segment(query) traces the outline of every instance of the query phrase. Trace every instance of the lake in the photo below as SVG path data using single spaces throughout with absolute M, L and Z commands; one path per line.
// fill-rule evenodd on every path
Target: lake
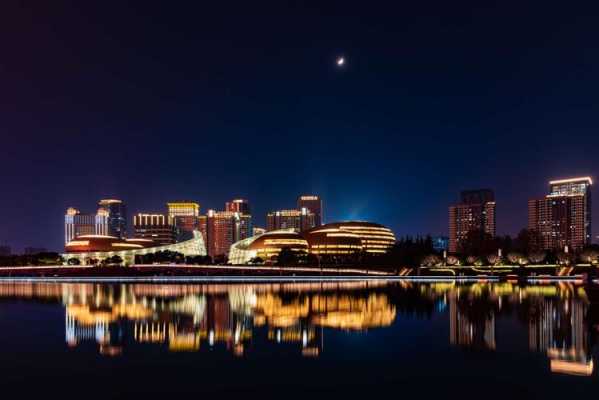
M 174 396 L 261 397 L 265 398 L 394 396 L 485 398 L 527 397 L 559 398 L 590 394 L 599 389 L 596 362 L 596 344 L 599 331 L 599 287 L 567 283 L 523 286 L 509 283 L 422 283 L 378 280 L 374 281 L 324 282 L 177 284 L 136 283 L 130 284 L 0 282 L 0 381 L 5 392 L 28 398 L 167 398 Z

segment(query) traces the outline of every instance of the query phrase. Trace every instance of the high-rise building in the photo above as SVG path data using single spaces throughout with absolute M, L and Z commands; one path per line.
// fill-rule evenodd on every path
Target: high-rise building
M 67 209 L 65 217 L 65 244 L 77 237 L 83 235 L 109 235 L 108 223 L 109 213 L 105 208 L 101 207 L 98 209 L 97 214 L 83 214 L 77 209 L 71 207 Z
M 305 207 L 300 210 L 280 210 L 268 213 L 267 216 L 267 231 L 271 231 L 285 229 L 294 229 L 298 231 L 304 231 L 309 229 L 318 225 L 320 225 L 316 223 L 317 219 L 317 215 L 312 213 Z
M 242 214 L 250 215 L 251 214 L 248 200 L 242 199 L 235 199 L 229 202 L 226 202 L 225 207 L 225 211 L 241 213 Z
M 453 253 L 461 251 L 463 244 L 471 232 L 479 232 L 494 237 L 496 233 L 496 205 L 493 191 L 488 189 L 464 191 L 461 194 L 461 203 L 449 207 L 449 251 Z
M 167 203 L 168 217 L 173 218 L 178 231 L 177 237 L 177 241 L 183 241 L 191 239 L 193 236 L 193 231 L 199 229 L 199 218 L 200 206 L 198 203 L 191 201 L 178 201 Z
M 177 235 L 177 229 L 173 218 L 167 215 L 161 214 L 149 214 L 139 213 L 133 217 L 134 233 L 135 238 L 142 239 L 150 239 L 160 245 L 167 245 L 176 243 Z
M 205 223 L 205 232 L 207 252 L 210 257 L 227 256 L 232 244 L 240 240 L 246 239 L 252 235 L 252 220 L 251 215 L 243 214 L 237 212 L 209 210 L 206 216 Z
M 591 186 L 593 180 L 589 177 L 549 181 L 550 188 L 549 193 L 542 199 L 533 199 L 528 202 L 528 229 L 536 233 L 535 240 L 539 242 L 534 244 L 543 249 L 563 249 L 567 246 L 573 250 L 579 250 L 591 243 Z
M 323 221 L 323 205 L 322 201 L 320 197 L 315 195 L 300 195 L 297 200 L 297 210 L 307 209 L 311 214 L 314 214 L 314 226 L 318 226 L 322 225 Z
M 127 238 L 127 212 L 125 203 L 121 200 L 115 199 L 103 199 L 98 202 L 99 207 L 105 209 L 108 213 L 108 235 L 120 238 Z

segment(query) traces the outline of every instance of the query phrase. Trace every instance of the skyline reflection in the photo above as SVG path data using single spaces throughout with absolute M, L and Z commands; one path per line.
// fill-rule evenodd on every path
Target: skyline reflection
M 64 339 L 67 347 L 75 350 L 82 346 L 94 345 L 100 355 L 121 356 L 131 348 L 154 348 L 169 352 L 223 351 L 239 357 L 259 351 L 285 351 L 307 357 L 319 357 L 325 354 L 325 339 L 335 331 L 360 333 L 391 328 L 404 318 L 419 320 L 447 319 L 447 345 L 455 348 L 483 352 L 508 351 L 517 340 L 507 336 L 497 325 L 507 321 L 515 321 L 519 329 L 526 329 L 528 343 L 524 343 L 529 352 L 545 354 L 550 372 L 574 375 L 592 375 L 594 368 L 592 349 L 596 341 L 598 321 L 596 288 L 567 283 L 552 285 L 522 286 L 509 283 L 485 283 L 459 284 L 441 283 L 419 284 L 408 282 L 362 281 L 352 282 L 181 285 L 177 284 L 128 284 L 0 283 L 0 300 L 15 299 L 53 304 L 64 308 Z

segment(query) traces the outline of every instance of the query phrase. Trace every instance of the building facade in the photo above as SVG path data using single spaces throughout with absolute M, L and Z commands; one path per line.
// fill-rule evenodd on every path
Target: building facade
M 272 231 L 284 229 L 294 229 L 298 231 L 304 231 L 316 226 L 317 216 L 309 211 L 306 207 L 299 210 L 282 210 L 271 212 L 267 214 L 267 231 Z
M 253 231 L 252 226 L 252 219 L 251 215 L 243 214 L 237 212 L 209 210 L 206 216 L 205 223 L 205 235 L 208 255 L 212 257 L 224 257 L 228 256 L 231 245 L 238 241 L 251 237 Z
M 99 262 L 113 256 L 117 256 L 121 257 L 124 263 L 130 265 L 135 263 L 135 256 L 140 255 L 153 254 L 162 251 L 169 251 L 181 253 L 185 256 L 201 256 L 206 255 L 205 245 L 201 235 L 196 231 L 193 238 L 187 241 L 165 245 L 158 245 L 155 241 L 147 239 L 120 239 L 112 236 L 94 235 L 83 235 L 76 239 L 65 244 L 65 253 L 62 255 L 65 260 L 69 260 L 73 258 L 78 259 L 81 264 L 90 264 L 92 259 Z
M 453 253 L 461 252 L 464 243 L 471 232 L 477 232 L 495 237 L 496 233 L 496 204 L 493 191 L 488 189 L 462 191 L 460 203 L 449 207 L 449 251 Z
M 395 236 L 389 228 L 379 224 L 361 221 L 346 221 L 323 225 L 301 232 L 294 228 L 289 228 L 266 232 L 235 243 L 231 246 L 229 262 L 233 264 L 249 264 L 253 258 L 258 257 L 267 263 L 274 262 L 282 249 L 287 248 L 295 252 L 306 253 L 321 257 L 326 256 L 344 258 L 364 253 L 377 254 L 385 254 L 395 242 Z
M 158 245 L 169 245 L 177 242 L 177 228 L 173 218 L 167 215 L 161 214 L 146 214 L 140 213 L 135 215 L 133 220 L 134 230 L 134 237 L 138 239 L 146 239 L 153 240 Z
M 176 201 L 167 203 L 168 216 L 173 219 L 175 225 L 177 230 L 177 241 L 183 241 L 188 240 L 193 237 L 193 232 L 199 229 L 199 220 L 200 206 L 197 202 L 189 201 Z
M 314 225 L 309 228 L 319 226 L 323 224 L 323 204 L 322 200 L 319 196 L 313 195 L 300 195 L 297 200 L 297 210 L 307 209 L 310 213 L 314 215 Z
M 274 262 L 283 248 L 286 248 L 294 252 L 300 252 L 307 253 L 308 249 L 308 241 L 293 229 L 284 229 L 282 230 L 267 232 L 263 234 L 245 239 L 234 243 L 231 247 L 229 255 L 229 262 L 234 265 L 239 264 L 248 264 L 252 259 L 259 258 L 268 263 Z
M 101 206 L 96 214 L 82 214 L 77 208 L 69 207 L 65 215 L 65 244 L 79 236 L 84 235 L 108 235 L 109 229 L 108 225 L 109 217 L 108 211 Z
M 225 203 L 225 211 L 232 212 L 236 212 L 242 214 L 249 215 L 251 214 L 248 200 L 244 199 L 235 199 L 233 200 Z
M 107 211 L 107 223 L 108 235 L 120 238 L 127 238 L 127 209 L 125 204 L 122 200 L 114 199 L 103 199 L 98 202 L 99 207 Z
M 362 221 L 345 221 L 330 223 L 312 229 L 304 233 L 305 237 L 310 238 L 314 233 L 327 232 L 327 237 L 332 238 L 333 243 L 336 237 L 348 237 L 347 233 L 355 235 L 361 242 L 363 251 L 373 254 L 380 254 L 385 253 L 395 244 L 396 240 L 395 236 L 392 230 L 387 227 L 377 223 Z M 350 248 L 353 253 L 356 248 Z
M 591 194 L 592 179 L 587 177 L 549 181 L 550 188 L 549 193 L 545 198 L 530 200 L 528 204 L 528 229 L 536 233 L 535 238 L 539 243 L 534 244 L 540 248 L 547 250 L 564 250 L 566 246 L 573 250 L 579 250 L 590 244 L 592 239 Z

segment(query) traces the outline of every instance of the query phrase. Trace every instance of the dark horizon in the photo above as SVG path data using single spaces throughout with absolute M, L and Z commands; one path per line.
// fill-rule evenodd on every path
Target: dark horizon
M 360 219 L 386 224 L 398 235 L 448 234 L 448 206 L 459 201 L 460 191 L 488 187 L 494 191 L 497 204 L 497 234 L 515 234 L 527 225 L 527 200 L 547 195 L 549 179 L 597 175 L 599 142 L 597 108 L 599 54 L 595 41 L 599 33 L 597 5 L 569 7 L 537 2 L 521 4 L 432 3 L 365 7 L 362 2 L 285 3 L 173 6 L 150 2 L 82 4 L 61 1 L 31 6 L 5 5 L 0 31 L 7 40 L 0 62 L 0 127 L 4 152 L 0 162 L 5 190 L 0 200 L 1 244 L 7 243 L 17 252 L 27 246 L 63 250 L 64 212 L 69 205 L 93 213 L 100 198 L 115 197 L 127 202 L 129 217 L 138 212 L 164 211 L 166 201 L 183 198 L 198 201 L 203 209 L 223 209 L 225 201 L 240 197 L 249 199 L 255 224 L 262 227 L 267 211 L 294 207 L 298 194 L 317 194 L 323 198 L 325 221 Z M 347 61 L 340 69 L 334 60 L 342 55 Z

